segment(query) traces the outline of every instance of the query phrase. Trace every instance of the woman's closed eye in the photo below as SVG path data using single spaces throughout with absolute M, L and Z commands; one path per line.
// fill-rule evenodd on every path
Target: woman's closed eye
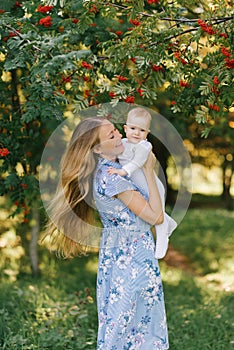
M 115 136 L 115 132 L 117 131 L 116 127 L 112 132 L 111 137 L 110 135 L 110 139 L 113 139 Z

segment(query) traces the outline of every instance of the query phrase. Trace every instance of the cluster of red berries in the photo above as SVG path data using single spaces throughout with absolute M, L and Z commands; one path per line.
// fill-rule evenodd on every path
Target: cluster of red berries
M 6 148 L 1 148 L 0 151 L 0 156 L 4 157 L 10 154 L 10 151 Z
M 200 19 L 197 20 L 199 26 L 200 26 L 202 30 L 210 35 L 212 35 L 216 34 L 216 32 L 211 25 L 209 25 L 205 22 Z

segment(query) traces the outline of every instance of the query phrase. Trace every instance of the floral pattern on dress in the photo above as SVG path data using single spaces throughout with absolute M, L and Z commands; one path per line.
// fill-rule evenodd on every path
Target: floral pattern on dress
M 107 171 L 109 166 L 122 167 L 118 164 L 100 158 L 94 182 L 94 199 L 103 224 L 103 230 L 100 247 L 97 281 L 97 292 L 98 318 L 99 324 L 98 329 L 97 350 L 168 350 L 168 339 L 163 290 L 158 262 L 154 256 L 155 243 L 149 225 L 138 217 L 115 196 L 119 193 L 126 190 L 139 190 L 129 179 L 116 175 L 109 175 Z

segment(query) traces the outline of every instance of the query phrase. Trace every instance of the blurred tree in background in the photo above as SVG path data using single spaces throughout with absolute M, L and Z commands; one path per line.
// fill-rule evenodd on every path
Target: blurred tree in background
M 233 8 L 230 0 L 196 1 L 131 0 L 91 1 L 71 0 L 27 1 L 3 0 L 0 3 L 0 78 L 1 97 L 0 106 L 0 195 L 10 198 L 12 215 L 22 215 L 26 226 L 31 223 L 31 246 L 30 253 L 33 272 L 39 273 L 36 251 L 37 239 L 40 228 L 39 212 L 40 200 L 38 181 L 38 168 L 45 143 L 51 133 L 64 119 L 68 113 L 73 113 L 85 108 L 107 102 L 116 105 L 119 101 L 155 107 L 168 118 L 184 139 L 188 139 L 196 149 L 207 147 L 215 148 L 218 154 L 222 155 L 220 163 L 224 173 L 224 195 L 230 204 L 230 186 L 233 173 L 234 141 L 233 134 L 234 123 L 233 110 L 233 79 L 234 57 L 232 50 L 234 36 L 233 25 Z M 201 143 L 200 135 L 204 137 Z

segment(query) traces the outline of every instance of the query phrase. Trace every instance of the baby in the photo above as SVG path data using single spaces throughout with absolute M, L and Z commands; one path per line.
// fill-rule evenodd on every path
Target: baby
M 121 176 L 129 176 L 136 185 L 141 188 L 148 194 L 148 190 L 147 183 L 142 168 L 148 157 L 149 153 L 152 149 L 152 144 L 146 140 L 147 136 L 150 130 L 151 116 L 149 112 L 142 108 L 138 107 L 131 110 L 128 114 L 127 120 L 124 129 L 126 136 L 123 140 L 124 147 L 124 151 L 118 158 L 122 168 L 118 169 L 110 167 L 108 171 L 111 174 L 117 174 Z M 164 213 L 164 223 L 155 226 L 157 239 L 156 240 L 155 256 L 158 260 L 164 257 L 168 248 L 169 237 L 177 225 L 176 223 L 168 214 Z M 165 212 L 165 190 L 163 185 L 155 173 L 155 177 L 158 189 L 160 193 L 162 204 Z

